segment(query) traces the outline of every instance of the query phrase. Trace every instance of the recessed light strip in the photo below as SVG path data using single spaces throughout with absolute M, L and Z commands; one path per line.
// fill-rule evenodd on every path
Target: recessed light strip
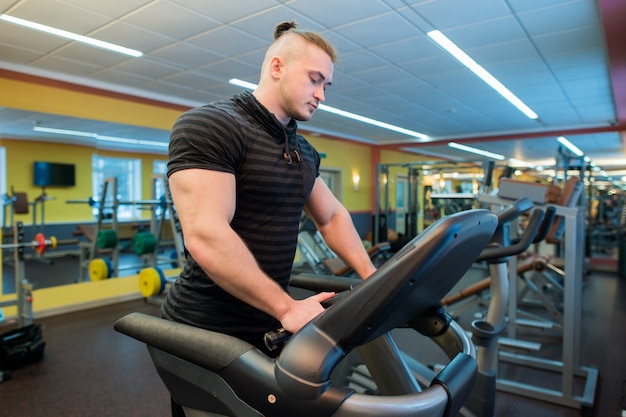
M 513 158 L 509 158 L 508 160 L 510 164 L 514 167 L 523 167 L 532 168 L 536 168 L 538 167 L 534 164 L 531 164 L 527 162 Z
M 91 137 L 96 138 L 97 134 L 89 132 L 77 131 L 73 130 L 61 129 L 42 127 L 40 126 L 32 127 L 34 131 L 57 134 L 66 135 L 85 137 Z
M 469 69 L 502 96 L 512 104 L 529 118 L 534 120 L 540 117 L 500 82 L 449 39 L 442 33 L 438 30 L 434 30 L 427 33 L 427 35 L 455 58 Z
M 454 142 L 449 142 L 448 145 L 449 147 L 468 152 L 476 154 L 490 158 L 498 160 L 504 160 L 505 156 L 486 151 L 476 148 L 471 147 Z
M 559 136 L 556 140 L 572 152 L 577 156 L 583 156 L 584 154 L 581 150 L 564 137 L 563 136 Z
M 422 133 L 400 127 L 363 116 L 326 105 L 320 104 L 318 108 L 320 110 L 328 112 L 365 123 L 393 131 L 412 137 L 424 140 L 428 139 L 428 136 Z M 228 83 L 252 90 L 256 89 L 258 85 L 237 79 L 230 79 Z
M 4 14 L 0 14 L 0 19 L 7 22 L 43 32 L 61 37 L 104 49 L 134 57 L 140 57 L 144 54 L 139 51 L 96 39 L 63 30 L 15 17 Z
M 100 135 L 96 133 L 63 129 L 50 128 L 38 126 L 33 127 L 34 132 L 35 131 L 64 135 L 84 137 L 90 137 L 100 141 L 104 141 L 139 145 L 163 147 L 168 147 L 169 143 L 165 142 L 150 141 L 137 139 L 125 138 Z

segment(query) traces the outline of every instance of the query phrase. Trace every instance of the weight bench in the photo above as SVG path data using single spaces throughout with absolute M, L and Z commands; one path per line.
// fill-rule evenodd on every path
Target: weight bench
M 183 406 L 188 417 L 213 416 L 254 417 L 266 416 L 337 417 L 368 416 L 455 416 L 469 395 L 473 385 L 477 368 L 473 346 L 466 333 L 439 308 L 439 301 L 467 271 L 490 240 L 498 224 L 497 216 L 486 210 L 470 210 L 444 217 L 431 225 L 385 263 L 374 274 L 351 289 L 337 295 L 329 307 L 289 339 L 276 359 L 271 358 L 247 343 L 236 338 L 139 313 L 131 313 L 115 322 L 115 329 L 146 344 L 159 374 L 175 401 Z M 397 327 L 409 327 L 432 338 L 450 358 L 449 362 L 423 392 L 417 387 L 395 395 L 368 395 L 358 393 L 333 381 L 330 374 L 346 355 L 356 348 L 390 336 L 388 332 Z M 390 363 L 386 356 L 379 356 L 381 368 L 403 370 L 403 363 Z

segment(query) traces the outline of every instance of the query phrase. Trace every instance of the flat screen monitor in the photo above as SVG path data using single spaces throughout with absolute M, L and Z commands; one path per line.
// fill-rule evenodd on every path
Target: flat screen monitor
M 33 164 L 33 177 L 34 185 L 45 187 L 49 186 L 56 187 L 54 186 L 62 187 L 75 186 L 75 165 L 73 164 L 58 163 L 35 161 Z

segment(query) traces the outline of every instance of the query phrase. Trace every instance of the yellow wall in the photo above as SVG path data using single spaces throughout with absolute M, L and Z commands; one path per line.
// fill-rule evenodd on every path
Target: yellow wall
M 19 74 L 4 70 L 0 70 L 0 106 L 11 108 L 104 121 L 169 130 L 178 115 L 182 112 L 183 107 L 146 100 L 79 86 Z
M 98 191 L 94 194 L 92 187 L 92 158 L 94 154 L 123 158 L 140 159 L 142 168 L 142 200 L 151 199 L 153 161 L 158 160 L 167 160 L 166 155 L 115 152 L 98 150 L 88 147 L 17 140 L 11 140 L 3 139 L 0 144 L 6 148 L 7 162 L 7 183 L 9 194 L 12 186 L 16 192 L 26 192 L 30 202 L 42 194 L 42 188 L 33 185 L 33 161 L 43 161 L 76 164 L 76 187 L 50 187 L 45 190 L 47 196 L 52 199 L 45 202 L 45 222 L 49 223 L 94 221 L 91 207 L 87 204 L 67 204 L 68 200 L 86 200 L 90 197 L 97 197 Z M 15 221 L 22 221 L 26 225 L 32 224 L 32 206 L 29 213 L 15 216 Z M 41 206 L 37 207 L 37 222 L 39 222 Z M 142 217 L 149 217 L 149 212 L 142 212 Z
M 185 109 L 181 107 L 88 88 L 0 70 L 0 107 L 12 108 L 169 130 L 175 120 Z M 88 204 L 68 204 L 66 200 L 85 200 L 93 195 L 91 180 L 91 160 L 96 151 L 99 155 L 142 159 L 142 199 L 151 199 L 152 172 L 153 160 L 166 160 L 166 155 L 112 152 L 74 145 L 62 145 L 0 138 L 0 145 L 7 149 L 7 185 L 14 187 L 15 191 L 26 192 L 30 200 L 40 195 L 41 189 L 32 185 L 32 162 L 37 160 L 76 164 L 76 187 L 46 189 L 47 194 L 55 199 L 45 202 L 45 221 L 51 223 L 60 222 L 94 221 Z M 372 146 L 311 135 L 302 132 L 307 138 L 326 158 L 322 159 L 322 168 L 341 169 L 343 181 L 342 193 L 344 202 L 349 211 L 367 212 L 372 210 L 372 197 L 374 193 L 373 174 L 375 170 L 373 156 L 376 152 Z M 136 278 L 128 277 L 35 290 L 34 305 L 36 316 L 125 299 L 139 296 Z M 384 151 L 384 162 L 413 162 L 418 159 L 413 155 Z M 16 217 L 27 225 L 32 223 L 32 215 Z M 360 176 L 359 189 L 355 191 L 352 179 L 355 174 Z M 13 311 L 9 308 L 4 314 L 10 315 Z
M 7 166 L 7 184 L 9 195 L 12 187 L 17 192 L 25 192 L 30 203 L 42 194 L 42 188 L 33 185 L 33 161 L 43 161 L 65 163 L 74 163 L 76 167 L 76 187 L 49 188 L 45 190 L 47 196 L 52 199 L 45 202 L 45 222 L 54 222 L 94 220 L 90 208 L 87 204 L 82 205 L 74 204 L 70 206 L 66 204 L 67 200 L 86 200 L 92 195 L 91 172 L 91 159 L 95 149 L 86 147 L 26 141 L 10 140 L 3 139 L 1 145 L 6 148 Z M 15 215 L 15 221 L 22 221 L 26 225 L 32 224 L 33 206 L 29 208 L 29 214 Z M 37 205 L 37 222 L 40 222 L 41 205 Z
M 307 140 L 313 144 L 319 152 L 327 156 L 321 160 L 321 168 L 341 169 L 343 179 L 342 190 L 343 203 L 349 211 L 367 211 L 371 210 L 371 195 L 373 192 L 373 186 L 371 182 L 372 164 L 372 149 L 371 145 L 366 145 L 308 135 Z M 358 190 L 355 190 L 353 179 L 354 175 L 359 175 L 359 185 Z

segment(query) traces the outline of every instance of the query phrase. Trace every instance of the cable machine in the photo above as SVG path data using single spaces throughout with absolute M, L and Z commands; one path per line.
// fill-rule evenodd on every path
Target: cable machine
M 446 169 L 478 169 L 483 163 L 484 183 L 490 187 L 494 165 L 493 161 L 478 162 L 466 161 L 459 163 L 444 161 L 420 161 L 422 162 L 381 164 L 376 165 L 376 173 L 375 202 L 373 224 L 373 244 L 377 244 L 388 240 L 388 230 L 391 224 L 396 225 L 398 220 L 405 222 L 405 239 L 411 239 L 424 230 L 426 194 L 424 184 L 424 175 L 433 170 L 441 172 Z M 393 223 L 390 222 L 392 214 L 396 211 L 396 217 L 401 215 L 396 207 L 392 210 L 390 202 L 390 183 L 395 182 L 390 179 L 391 168 L 406 169 L 407 187 L 406 191 L 397 189 L 395 194 L 397 201 L 401 201 L 406 209 L 403 219 L 396 218 Z M 399 197 L 398 193 L 403 193 Z

